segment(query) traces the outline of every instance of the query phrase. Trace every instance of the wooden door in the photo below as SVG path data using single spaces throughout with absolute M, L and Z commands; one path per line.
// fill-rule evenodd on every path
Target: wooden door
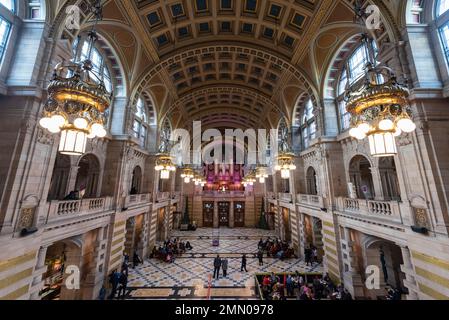
M 203 227 L 213 227 L 214 209 L 214 202 L 203 202 Z
M 228 202 L 219 202 L 218 205 L 219 224 L 221 226 L 229 226 L 229 219 L 230 203 Z
M 245 225 L 245 202 L 235 202 L 234 205 L 234 226 L 237 227 L 244 227 Z

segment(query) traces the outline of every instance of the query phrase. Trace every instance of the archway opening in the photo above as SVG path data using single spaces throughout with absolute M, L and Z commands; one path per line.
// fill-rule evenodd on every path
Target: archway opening
M 80 198 L 93 198 L 97 197 L 99 180 L 100 172 L 100 164 L 98 160 L 94 155 L 89 154 L 82 157 L 79 162 L 79 167 L 75 187 L 75 191 L 79 191 L 80 195 Z
M 349 168 L 349 173 L 350 181 L 358 199 L 374 199 L 375 195 L 374 190 L 373 180 L 371 170 L 371 165 L 369 161 L 366 157 L 358 155 L 360 156 L 356 156 L 351 160 Z
M 51 181 L 50 186 L 48 197 L 48 201 L 57 200 L 63 200 L 70 190 L 67 190 L 69 181 L 69 177 L 71 166 L 71 161 L 69 156 L 61 154 L 58 154 L 56 158 Z
M 388 201 L 394 200 L 399 201 L 401 200 L 400 191 L 397 173 L 395 162 L 393 157 L 386 157 L 380 159 L 379 164 L 379 171 L 381 180 L 384 199 Z
M 317 175 L 315 170 L 313 167 L 309 167 L 306 174 L 306 181 L 307 185 L 306 186 L 307 190 L 307 194 L 312 195 L 316 195 L 318 194 L 317 179 Z
M 141 193 L 142 177 L 142 168 L 141 170 L 140 166 L 136 166 L 133 171 L 132 176 L 131 186 L 130 193 L 132 195 L 140 194 Z

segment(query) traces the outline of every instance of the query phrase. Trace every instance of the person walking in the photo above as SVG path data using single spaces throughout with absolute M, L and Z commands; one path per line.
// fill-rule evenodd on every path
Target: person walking
M 110 276 L 109 281 L 112 286 L 112 290 L 111 293 L 108 298 L 110 300 L 115 298 L 117 290 L 118 284 L 119 286 L 120 273 L 119 273 L 115 270 Z
M 223 258 L 222 261 L 221 265 L 222 267 L 223 273 L 223 277 L 227 277 L 228 264 L 228 260 L 225 258 Z
M 128 277 L 125 271 L 122 271 L 120 275 L 119 281 L 120 285 L 120 289 L 118 291 L 118 297 L 119 299 L 122 298 L 124 299 L 126 292 L 128 280 Z
M 312 257 L 312 253 L 310 248 L 305 248 L 304 252 L 305 258 L 306 266 L 309 266 L 310 263 L 312 266 L 312 260 L 311 262 Z
M 219 255 L 217 255 L 217 256 L 214 260 L 214 273 L 213 278 L 219 279 L 219 275 L 221 264 L 222 266 L 222 261 Z
M 257 255 L 259 262 L 259 266 L 263 266 L 263 251 L 261 250 L 259 250 Z
M 137 268 L 135 267 L 138 266 L 141 262 L 142 264 L 142 261 L 137 252 L 138 251 L 134 251 L 133 260 L 133 268 Z
M 247 263 L 247 259 L 245 254 L 243 254 L 241 264 L 241 271 L 243 272 L 244 269 L 246 273 L 247 272 L 248 272 L 246 267 Z

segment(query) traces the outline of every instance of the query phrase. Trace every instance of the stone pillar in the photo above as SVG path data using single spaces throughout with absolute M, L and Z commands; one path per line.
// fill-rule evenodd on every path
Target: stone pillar
M 75 165 L 74 165 L 72 166 L 71 166 L 68 179 L 67 188 L 65 194 L 67 194 L 70 192 L 75 190 L 76 186 L 77 174 L 78 174 L 79 166 Z
M 214 204 L 214 209 L 213 226 L 215 228 L 219 228 L 219 221 L 218 206 L 218 202 L 215 201 Z
M 305 232 L 304 228 L 305 228 L 304 218 L 304 214 L 298 212 L 297 216 L 298 222 L 298 230 L 299 244 L 299 248 L 298 257 L 302 258 L 303 259 L 304 258 L 305 238 Z
M 229 224 L 230 229 L 231 228 L 234 228 L 235 224 L 234 209 L 234 203 L 232 200 L 230 203 Z M 245 213 L 246 215 L 246 212 Z
M 65 269 L 69 266 L 75 266 L 81 269 L 82 252 L 82 248 L 72 248 L 65 253 L 66 260 L 65 263 Z M 80 299 L 80 290 L 70 289 L 67 288 L 65 283 L 69 274 L 64 274 L 63 281 L 61 287 L 60 300 L 76 300 Z M 83 276 L 82 272 L 80 275 L 80 283 Z M 80 286 L 81 289 L 81 283 Z
M 356 244 L 351 239 L 350 234 L 350 230 L 347 228 L 343 228 L 343 235 L 341 242 L 343 256 L 347 256 L 345 257 L 343 262 L 344 266 L 343 271 L 343 281 L 346 287 L 353 297 L 365 297 L 365 286 L 362 279 L 358 265 L 358 259 L 356 249 L 355 250 Z
M 374 196 L 373 194 L 375 200 L 381 201 L 384 199 L 383 194 L 381 178 L 378 167 L 374 167 L 374 166 L 370 168 L 372 177 L 373 185 L 374 191 L 373 189 L 374 194 Z
M 401 271 L 404 272 L 406 277 L 404 281 L 404 286 L 407 288 L 409 292 L 407 296 L 407 300 L 419 300 L 419 297 L 417 293 L 418 289 L 413 268 L 410 251 L 408 247 L 399 244 L 402 253 L 403 263 L 401 266 Z
M 32 286 L 31 286 L 33 290 L 30 295 L 30 300 L 40 300 L 39 292 L 42 288 L 44 284 L 43 280 L 42 279 L 42 275 L 46 272 L 47 268 L 45 264 L 45 260 L 48 247 L 49 246 L 43 246 L 39 248 L 37 256 L 36 265 L 34 269 L 34 276 L 32 282 Z

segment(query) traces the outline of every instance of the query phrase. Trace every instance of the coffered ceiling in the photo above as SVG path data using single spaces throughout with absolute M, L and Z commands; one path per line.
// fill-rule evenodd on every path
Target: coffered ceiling
M 337 49 L 358 30 L 353 23 L 353 0 L 106 0 L 104 7 L 104 18 L 99 27 L 104 43 L 110 44 L 121 62 L 116 68 L 122 69 L 124 90 L 134 103 L 139 95 L 150 93 L 154 101 L 155 115 L 160 122 L 166 116 L 171 117 L 174 126 L 187 127 L 195 120 L 207 121 L 208 125 L 236 127 L 275 127 L 282 116 L 291 122 L 302 106 L 297 102 L 311 96 L 317 106 L 327 77 L 336 77 L 338 72 L 326 73 L 326 69 L 333 65 Z M 387 29 L 383 27 L 376 35 L 381 41 L 388 42 L 392 39 Z M 372 0 L 389 14 L 392 14 L 382 0 Z M 72 40 L 77 34 L 64 31 L 62 36 Z M 90 24 L 87 10 L 83 26 L 87 29 Z M 86 0 L 78 0 L 82 7 L 86 7 Z

